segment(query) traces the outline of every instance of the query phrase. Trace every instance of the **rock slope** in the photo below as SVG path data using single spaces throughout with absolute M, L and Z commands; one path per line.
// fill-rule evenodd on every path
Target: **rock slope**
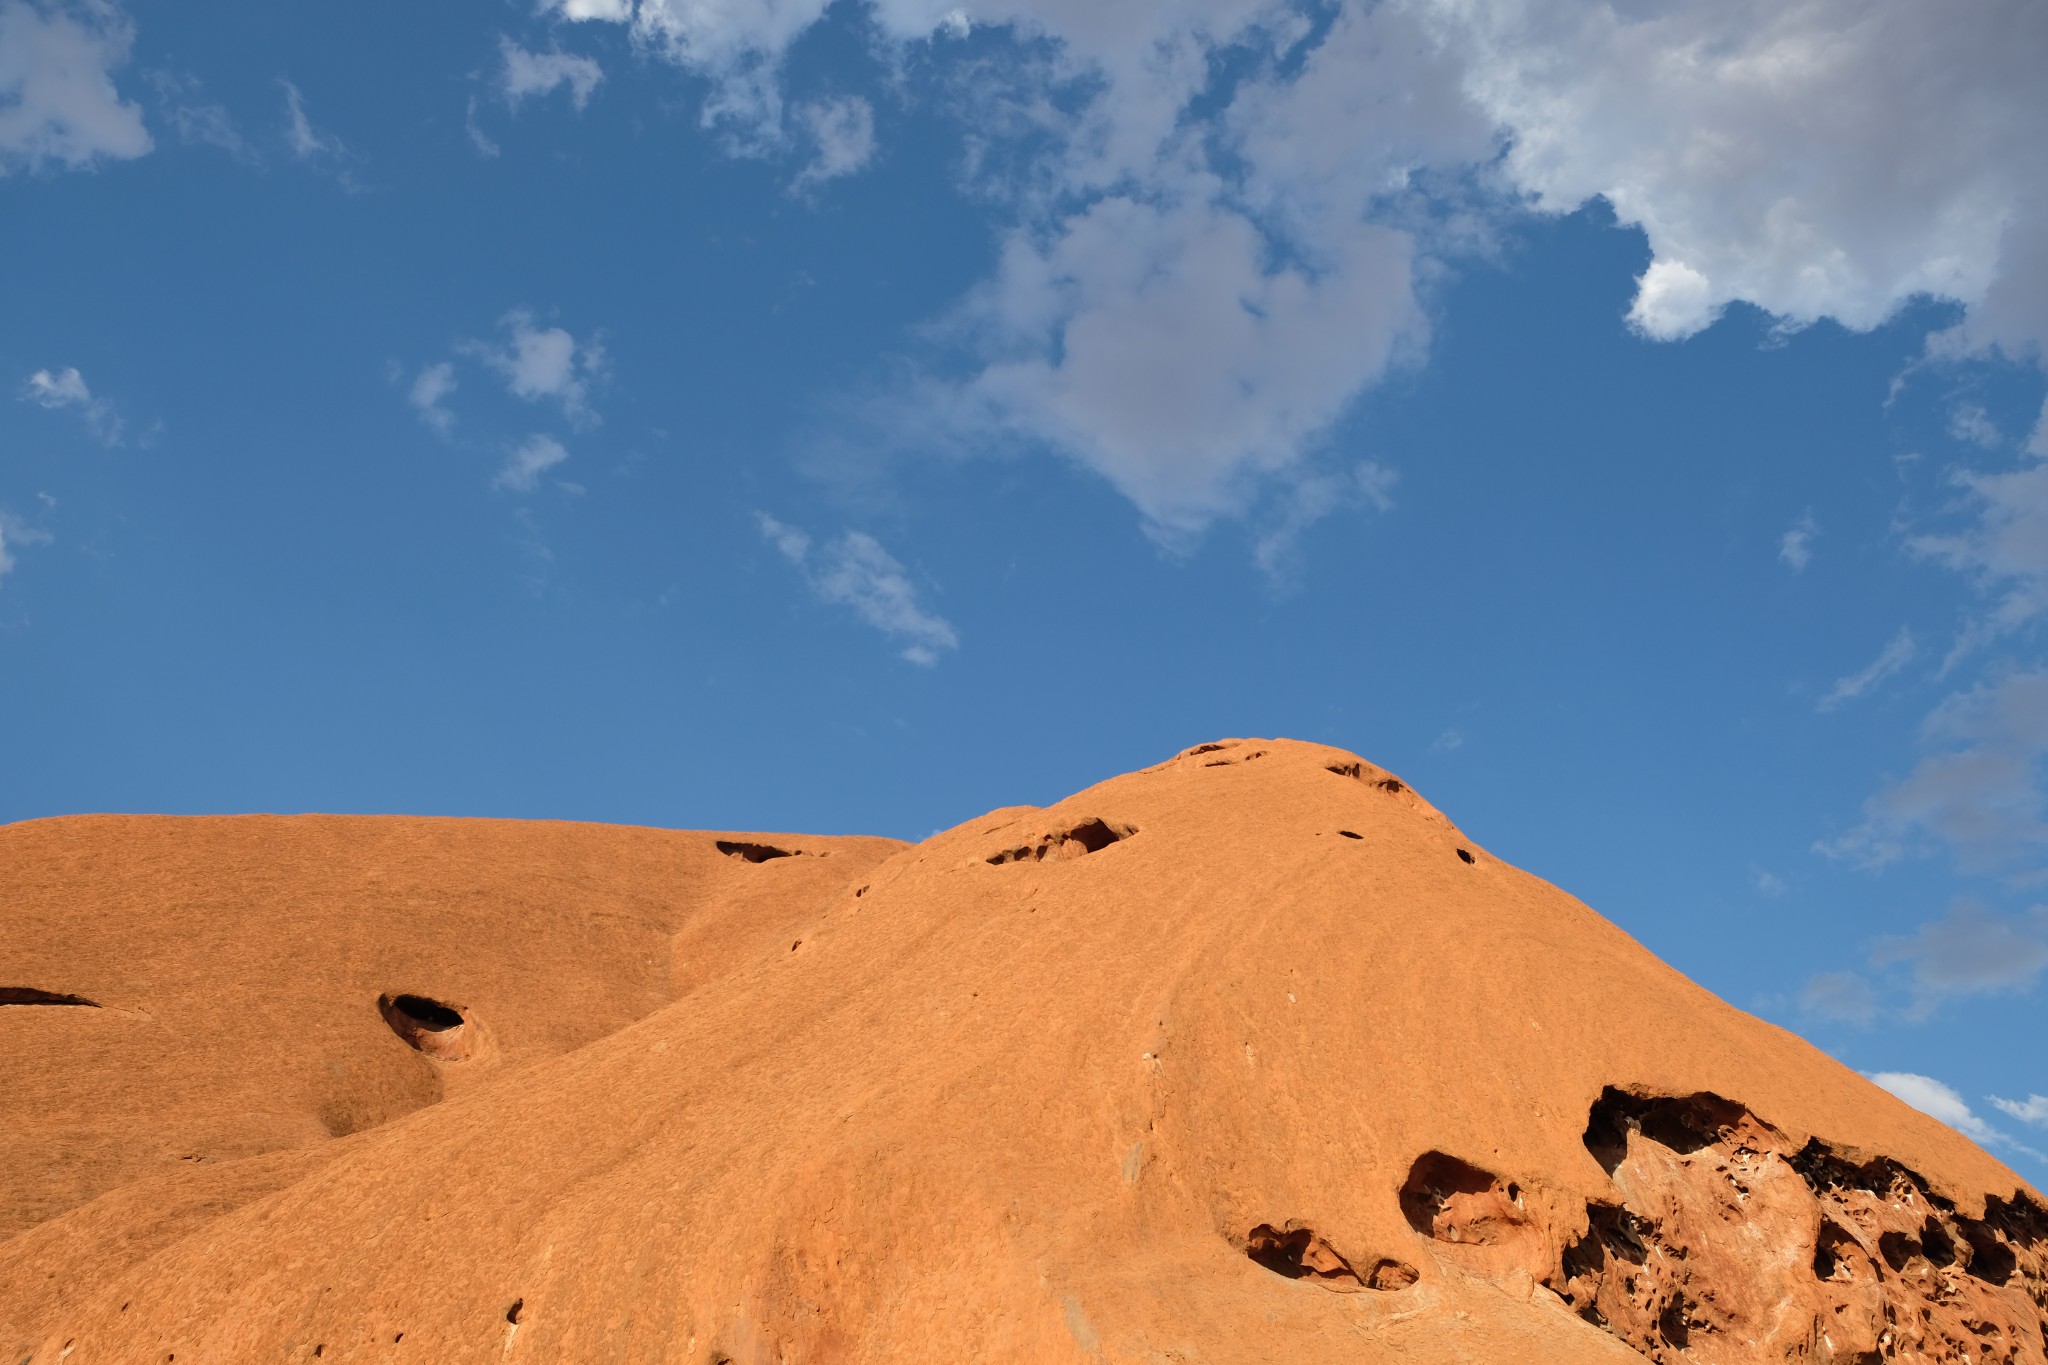
M 2048 1361 L 2048 1207 L 1996 1159 L 1788 1035 L 1703 992 L 1575 899 L 1493 858 L 1397 779 L 1348 753 L 1304 743 L 1242 740 L 1202 746 L 1049 807 L 1002 809 L 917 845 L 455 822 L 45 821 L 0 831 L 0 985 L 96 1001 L 0 1007 L 9 1151 L 11 1238 L 0 1242 L 0 1343 L 19 1361 L 651 1361 L 756 1365 L 864 1361 L 2031 1362 Z M 65 915 L 91 905 L 91 932 L 68 936 Z M 24 904 L 40 947 L 17 949 Z

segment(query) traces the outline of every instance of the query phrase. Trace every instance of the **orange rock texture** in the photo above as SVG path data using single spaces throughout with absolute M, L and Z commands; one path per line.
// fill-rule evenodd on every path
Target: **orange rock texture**
M 1345 752 L 1299 742 L 1207 744 L 1049 807 L 1002 809 L 912 847 L 883 840 L 691 833 L 565 824 L 351 818 L 63 819 L 0 828 L 0 1361 L 15 1362 L 875 1362 L 2032 1362 L 2048 1361 L 2048 1202 L 1994 1158 L 1796 1039 L 1717 1000 L 1566 894 L 1493 858 L 1396 778 Z

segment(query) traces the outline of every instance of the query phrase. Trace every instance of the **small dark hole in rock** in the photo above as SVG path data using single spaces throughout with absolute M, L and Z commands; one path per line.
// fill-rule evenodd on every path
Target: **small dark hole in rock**
M 462 1026 L 464 1019 L 457 1010 L 425 997 L 407 994 L 392 997 L 391 1003 L 393 1008 L 419 1026 L 430 1031 L 439 1032 Z
M 416 1050 L 444 1061 L 460 1061 L 469 1054 L 474 1031 L 467 1028 L 465 1017 L 458 1009 L 426 997 L 410 994 L 380 995 L 378 1002 L 379 1011 L 386 1023 L 399 1038 Z
M 1361 766 L 1357 763 L 1329 765 L 1326 770 L 1335 775 L 1356 779 L 1361 778 Z
M 1467 864 L 1473 864 L 1477 861 L 1474 856 L 1470 851 L 1463 848 L 1459 848 L 1456 853 L 1460 860 Z
M 101 1008 L 96 1002 L 78 995 L 46 991 L 25 987 L 0 987 L 0 1006 L 63 1006 L 93 1008 Z
M 1405 785 L 1400 780 L 1391 777 L 1379 780 L 1375 785 L 1383 790 L 1393 794 L 1398 794 L 1406 790 Z
M 792 851 L 766 844 L 746 841 L 718 840 L 715 845 L 720 853 L 751 863 L 760 863 L 774 859 L 795 856 Z
M 519 1324 L 523 1310 L 523 1298 L 514 1301 L 507 1309 L 505 1316 L 509 1324 Z
M 1363 836 L 1355 832 L 1348 830 L 1339 830 L 1338 832 L 1342 837 L 1353 840 L 1362 840 Z

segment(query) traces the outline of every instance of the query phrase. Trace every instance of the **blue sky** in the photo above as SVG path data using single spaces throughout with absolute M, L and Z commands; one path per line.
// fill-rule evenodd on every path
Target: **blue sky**
M 2040 341 L 2048 326 L 2048 9 L 1990 0 L 1958 18 L 1918 1 L 1384 0 L 1379 4 L 644 0 L 283 6 L 0 0 L 0 755 L 0 820 L 85 811 L 399 811 L 922 836 L 1000 804 L 1041 802 L 1219 735 L 1287 735 L 1347 746 L 1402 773 L 1488 847 L 1581 896 L 1708 987 L 1801 1033 L 2048 1180 L 2048 819 L 2041 761 L 2048 752 L 2048 444 Z

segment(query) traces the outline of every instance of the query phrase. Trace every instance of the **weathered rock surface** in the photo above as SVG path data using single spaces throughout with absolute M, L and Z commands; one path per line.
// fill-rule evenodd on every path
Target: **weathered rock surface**
M 1706 994 L 1571 897 L 1492 858 L 1400 781 L 1345 752 L 1285 741 L 1224 741 L 1041 809 L 1003 809 L 918 845 L 485 822 L 71 819 L 0 828 L 0 988 L 71 998 L 0 1006 L 0 1345 L 31 1361 L 787 1361 L 2048 1362 L 2048 1208 L 2002 1163 L 1798 1041 Z

